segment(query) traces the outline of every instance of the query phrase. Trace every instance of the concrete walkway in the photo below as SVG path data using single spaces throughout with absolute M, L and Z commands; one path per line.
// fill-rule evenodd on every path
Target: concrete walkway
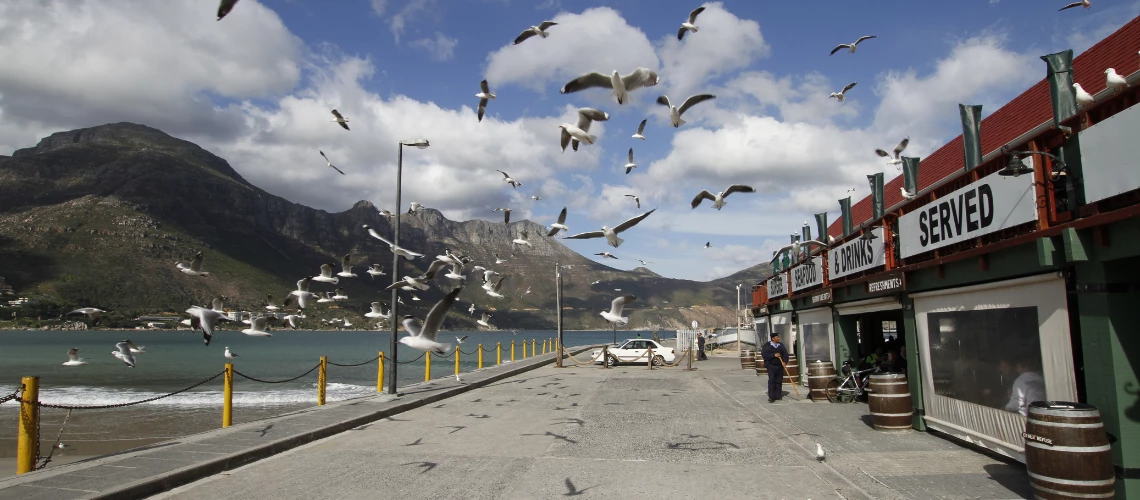
M 691 372 L 678 368 L 649 370 L 643 365 L 604 369 L 594 366 L 557 369 L 549 365 L 490 383 L 486 387 L 424 404 L 255 462 L 233 460 L 227 471 L 160 493 L 159 498 L 197 499 L 204 498 L 282 499 L 287 498 L 551 498 L 578 495 L 596 498 L 838 498 L 859 499 L 932 498 L 1024 499 L 1029 492 L 1024 466 L 999 461 L 930 434 L 918 432 L 881 433 L 866 423 L 867 405 L 817 403 L 795 400 L 794 394 L 777 403 L 767 404 L 763 379 L 741 369 L 736 358 L 710 358 Z M 345 419 L 363 406 L 392 404 L 377 397 L 334 405 L 275 422 L 265 421 L 238 426 L 194 443 L 201 451 L 167 449 L 99 465 L 104 476 L 76 471 L 38 478 L 0 491 L 0 498 L 75 498 L 99 496 L 87 487 L 136 481 L 144 485 L 156 462 L 168 469 L 198 453 L 238 452 L 276 432 L 295 432 L 298 417 L 327 424 Z M 453 378 L 430 383 L 440 395 L 456 388 Z M 829 452 L 823 464 L 813 459 L 817 441 Z

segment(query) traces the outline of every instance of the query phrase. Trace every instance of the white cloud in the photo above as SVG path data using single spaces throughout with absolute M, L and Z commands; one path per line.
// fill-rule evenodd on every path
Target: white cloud
M 641 30 L 628 24 L 616 10 L 608 7 L 599 7 L 586 10 L 580 14 L 561 12 L 551 20 L 559 24 L 548 29 L 549 38 L 533 37 L 518 45 L 507 45 L 489 55 L 485 77 L 494 85 L 501 86 L 512 83 L 539 92 L 552 82 L 560 86 L 578 75 L 591 71 L 611 72 L 618 69 L 623 75 L 638 67 L 647 67 L 656 71 L 660 63 L 651 43 Z
M 435 61 L 444 61 L 452 59 L 454 55 L 454 50 L 458 43 L 456 38 L 449 37 L 437 31 L 434 38 L 422 38 L 407 44 L 411 47 L 425 50 Z
M 698 33 L 689 33 L 679 42 L 674 35 L 665 36 L 660 42 L 659 50 L 663 64 L 663 82 L 674 101 L 681 101 L 693 93 L 703 93 L 699 86 L 714 77 L 736 71 L 746 67 L 759 58 L 766 57 L 770 52 L 770 47 L 762 36 L 759 25 L 756 21 L 741 19 L 724 9 L 721 2 L 705 3 L 706 10 L 699 15 L 696 23 L 699 28 Z
M 388 21 L 389 29 L 398 44 L 409 23 L 418 17 L 423 14 L 430 14 L 437 11 L 438 7 L 436 0 L 408 0 L 399 10 L 394 13 Z M 383 17 L 391 3 L 390 0 L 372 0 L 371 4 L 373 12 L 378 16 Z

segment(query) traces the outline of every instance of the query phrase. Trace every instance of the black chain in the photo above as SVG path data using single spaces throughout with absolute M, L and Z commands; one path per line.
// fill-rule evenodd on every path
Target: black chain
M 287 380 L 273 381 L 264 380 L 252 377 L 244 374 L 240 372 L 235 369 L 234 373 L 240 376 L 253 381 L 263 383 L 274 384 L 290 382 L 294 381 L 308 375 L 320 367 L 319 363 L 308 371 L 302 374 Z
M 182 393 L 198 387 L 211 381 L 226 373 L 222 371 L 204 380 L 183 389 L 168 394 L 133 402 L 107 405 L 85 406 L 62 405 L 45 403 L 37 401 L 33 402 L 37 407 L 71 410 L 85 410 L 108 409 L 132 406 L 155 401 Z M 14 400 L 24 403 L 25 401 L 19 397 L 15 397 Z
M 336 366 L 341 367 L 353 367 L 360 366 L 374 362 L 378 360 L 380 356 L 378 356 L 366 361 L 360 363 L 352 364 L 341 364 L 329 361 L 327 361 L 327 364 Z
M 459 350 L 459 352 L 465 355 L 473 355 L 477 353 L 478 351 L 478 347 L 477 349 L 470 352 Z
M 407 364 L 415 362 L 421 359 L 426 355 L 426 351 L 423 353 L 418 357 L 414 359 L 408 361 L 402 362 L 397 361 L 397 364 Z
M 72 410 L 68 410 L 54 444 L 47 457 L 43 457 L 42 463 L 35 467 L 35 470 L 41 470 L 47 466 L 51 462 L 55 450 L 59 448 L 60 444 L 60 439 L 70 416 Z M 42 436 L 39 433 L 39 427 L 37 427 L 37 443 L 36 457 L 35 461 L 39 462 L 40 458 L 39 441 Z M 37 419 L 39 423 L 43 419 Z M 37 423 L 37 426 L 41 425 Z
M 16 399 L 22 389 L 22 385 L 21 388 L 16 390 L 8 396 L 0 397 L 0 404 Z

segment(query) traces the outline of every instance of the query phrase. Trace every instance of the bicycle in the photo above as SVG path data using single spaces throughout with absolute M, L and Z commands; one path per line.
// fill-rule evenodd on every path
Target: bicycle
M 851 367 L 850 361 L 845 361 L 842 366 L 842 373 L 846 375 L 844 379 L 837 378 L 829 381 L 825 389 L 825 394 L 829 402 L 854 402 L 868 392 L 866 388 L 868 381 L 864 374 L 880 371 L 879 367 L 875 367 L 858 371 L 853 371 Z

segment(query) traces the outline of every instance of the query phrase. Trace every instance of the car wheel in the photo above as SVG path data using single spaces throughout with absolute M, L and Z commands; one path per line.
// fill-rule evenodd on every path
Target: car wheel
M 665 363 L 663 356 L 658 355 L 653 358 L 653 365 L 656 366 L 663 366 Z
M 613 367 L 617 365 L 617 360 L 616 356 L 612 355 L 608 355 L 606 361 L 606 366 L 609 367 Z

